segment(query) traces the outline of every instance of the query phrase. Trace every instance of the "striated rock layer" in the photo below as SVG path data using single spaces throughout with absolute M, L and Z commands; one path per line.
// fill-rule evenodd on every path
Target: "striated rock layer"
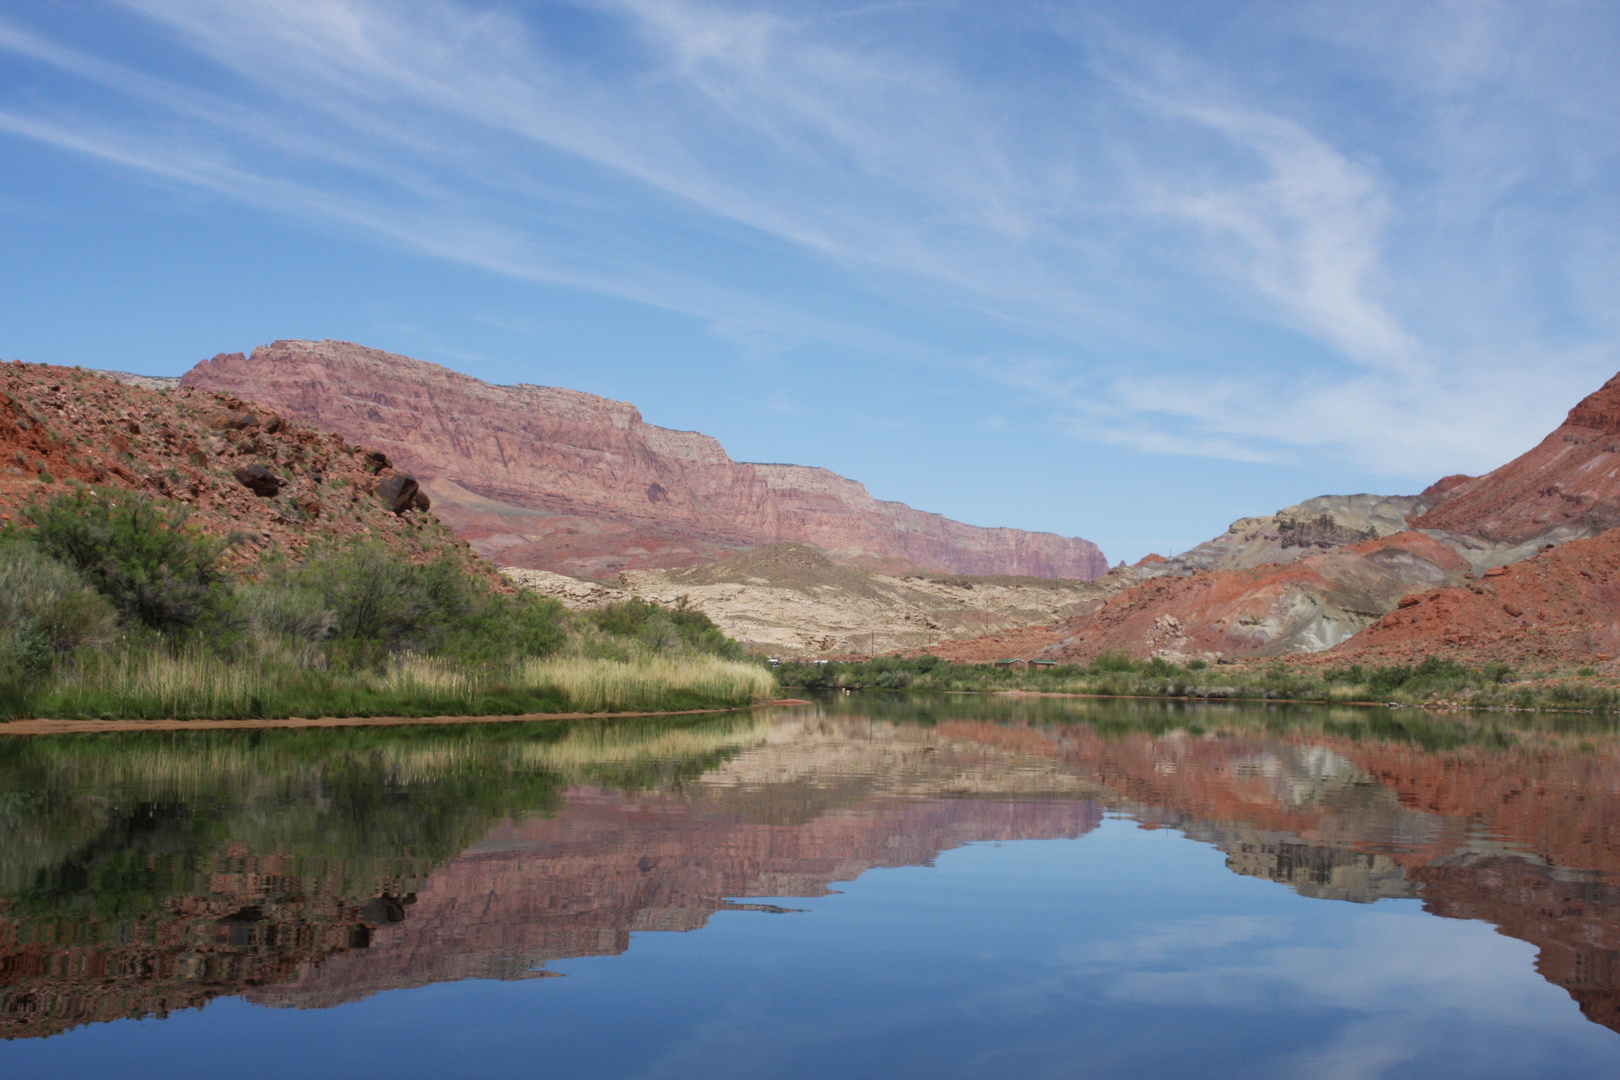
M 692 565 L 736 549 L 780 541 L 808 544 L 845 561 L 889 571 L 916 567 L 947 572 L 1092 579 L 1108 570 L 1103 554 L 1087 540 L 1006 528 L 980 528 L 873 498 L 862 485 L 821 468 L 737 463 L 710 436 L 647 425 L 632 405 L 570 390 L 526 385 L 497 386 L 424 362 L 344 342 L 279 341 L 245 355 L 221 354 L 186 373 L 183 385 L 238 394 L 297 418 L 384 450 L 400 467 L 423 479 L 436 511 L 482 554 L 502 564 L 576 574 L 604 575 L 627 569 Z
M 1479 478 L 1447 477 L 1425 493 L 1439 505 L 1413 521 L 1416 528 L 1457 531 L 1518 544 L 1557 529 L 1578 529 L 1589 535 L 1620 523 L 1620 374 L 1572 408 L 1565 421 L 1532 450 Z

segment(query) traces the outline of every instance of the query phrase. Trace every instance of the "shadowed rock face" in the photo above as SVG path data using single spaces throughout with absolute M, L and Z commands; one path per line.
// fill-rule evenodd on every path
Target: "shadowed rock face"
M 437 514 L 485 556 L 507 565 L 597 576 L 634 568 L 689 566 L 739 548 L 784 541 L 807 544 L 847 561 L 880 569 L 920 568 L 947 572 L 1092 579 L 1108 570 L 1103 554 L 1087 540 L 1011 529 L 974 527 L 872 497 L 861 484 L 819 468 L 737 463 L 710 437 L 647 425 L 633 406 L 575 391 L 535 386 L 494 386 L 438 366 L 348 343 L 280 341 L 243 354 L 221 354 L 186 373 L 183 385 L 237 393 L 294 417 L 383 449 L 398 466 L 421 480 Z

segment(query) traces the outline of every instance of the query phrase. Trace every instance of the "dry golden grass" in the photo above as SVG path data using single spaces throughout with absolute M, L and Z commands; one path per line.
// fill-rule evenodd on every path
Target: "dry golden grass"
M 625 661 L 581 658 L 539 659 L 529 661 L 522 667 L 522 682 L 529 687 L 551 686 L 559 690 L 582 711 L 624 711 L 659 707 L 654 703 L 667 700 L 670 694 L 684 692 L 707 699 L 742 703 L 773 698 L 778 688 L 771 672 L 752 664 L 706 656 L 694 656 L 676 659 L 653 655 Z

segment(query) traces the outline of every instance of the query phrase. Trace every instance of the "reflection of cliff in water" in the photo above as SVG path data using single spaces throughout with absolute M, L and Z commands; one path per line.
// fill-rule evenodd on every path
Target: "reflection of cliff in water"
M 1297 710 L 1273 712 L 1152 706 L 1111 710 L 1113 722 L 1077 724 L 1054 722 L 1049 702 L 1020 722 L 1017 705 L 1005 706 L 999 724 L 941 719 L 934 728 L 941 736 L 1001 743 L 1015 739 L 1028 750 L 1074 766 L 1077 775 L 1107 789 L 1101 801 L 1151 827 L 1171 827 L 1226 851 L 1231 870 L 1284 883 L 1306 896 L 1361 902 L 1398 897 L 1417 897 L 1433 915 L 1482 920 L 1539 948 L 1538 971 L 1571 994 L 1589 1019 L 1620 1031 L 1620 743 L 1612 721 L 1554 719 L 1550 724 L 1498 715 L 1469 720 L 1423 716 L 1393 720 L 1377 710 Z
M 1588 1017 L 1620 1030 L 1620 746 L 1611 730 L 1575 732 L 1517 719 L 1403 721 L 1375 711 L 1252 711 L 981 698 L 875 702 L 862 696 L 777 715 L 670 722 L 18 741 L 0 745 L 0 997 L 8 1035 L 44 1034 L 87 1021 L 161 1012 L 237 992 L 263 1004 L 324 1007 L 387 989 L 460 978 L 533 978 L 549 960 L 624 952 L 634 930 L 694 930 L 738 899 L 817 895 L 874 867 L 916 865 L 971 841 L 1082 836 L 1110 809 L 1221 848 L 1232 871 L 1279 882 L 1309 897 L 1357 902 L 1410 896 L 1437 915 L 1484 920 L 1538 947 L 1541 974 L 1572 993 Z
M 737 895 L 818 895 L 872 867 L 926 864 L 942 850 L 977 840 L 1081 836 L 1101 822 L 1101 812 L 1055 764 L 969 743 L 957 754 L 915 738 L 898 750 L 892 738 L 874 743 L 876 754 L 845 754 L 849 724 L 823 731 L 816 745 L 838 762 L 824 785 L 718 783 L 727 763 L 769 740 L 763 716 L 717 720 L 470 728 L 454 734 L 406 729 L 237 736 L 37 740 L 0 743 L 0 792 L 8 793 L 0 851 L 0 1003 L 7 1036 L 46 1035 L 84 1022 L 157 1014 L 248 990 L 265 1003 L 331 1004 L 382 989 L 459 978 L 524 977 L 548 959 L 622 952 L 633 929 L 696 929 Z M 987 799 L 913 799 L 929 792 L 950 796 L 977 792 Z
M 555 811 L 570 784 L 597 782 L 630 789 L 678 787 L 756 736 L 759 717 L 675 721 L 394 729 L 84 736 L 0 740 L 0 1023 L 6 1036 L 50 1034 L 85 1022 L 155 1014 L 200 1005 L 215 996 L 294 978 L 300 969 L 336 953 L 367 947 L 375 930 L 405 918 L 418 882 L 502 821 Z

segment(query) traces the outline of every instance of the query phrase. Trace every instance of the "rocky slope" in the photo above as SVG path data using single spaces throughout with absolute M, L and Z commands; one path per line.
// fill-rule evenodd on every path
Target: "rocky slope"
M 1620 374 L 1572 408 L 1565 421 L 1533 449 L 1495 470 L 1477 478 L 1448 477 L 1431 490 L 1435 507 L 1413 521 L 1415 527 L 1460 532 L 1512 543 L 1524 543 L 1557 531 L 1550 541 L 1593 535 L 1620 523 Z
M 1572 409 L 1566 422 L 1525 455 L 1482 477 L 1449 476 L 1414 497 L 1323 496 L 1264 517 L 1239 519 L 1222 535 L 1170 559 L 1151 556 L 1129 570 L 1140 582 L 1097 608 L 1040 633 L 1026 629 L 1019 641 L 1029 652 L 1083 662 L 1106 650 L 1171 659 L 1287 656 L 1334 649 L 1371 660 L 1404 661 L 1431 654 L 1459 655 L 1482 661 L 1542 657 L 1582 663 L 1607 661 L 1620 653 L 1620 546 L 1605 530 L 1620 520 L 1620 375 Z M 948 645 L 942 656 L 981 660 L 994 650 L 981 642 Z
M 398 474 L 379 453 L 300 424 L 234 396 L 163 384 L 137 385 L 78 369 L 16 362 L 0 364 L 0 523 L 15 520 L 23 506 L 65 490 L 67 480 L 139 491 L 190 507 L 193 523 L 212 534 L 245 538 L 228 552 L 227 560 L 250 564 L 269 546 L 297 552 L 313 540 L 371 535 L 427 550 L 461 550 L 457 541 L 424 509 L 397 514 L 377 497 L 377 488 Z
M 611 583 L 579 579 L 545 571 L 509 567 L 502 570 L 515 584 L 554 597 L 577 611 L 634 598 L 665 604 L 686 603 L 708 616 L 728 635 L 757 650 L 783 657 L 866 656 L 901 650 L 938 649 L 942 643 L 1008 634 L 1085 613 L 1135 579 L 1119 570 L 1094 581 L 962 575 L 888 575 L 837 564 L 810 547 L 779 542 L 691 568 L 625 571 Z
M 1123 652 L 1133 656 L 1159 655 L 1176 662 L 1232 656 L 1268 657 L 1322 651 L 1346 641 L 1393 609 L 1414 589 L 1451 585 L 1467 580 L 1471 566 L 1448 547 L 1421 533 L 1406 532 L 1318 553 L 1288 564 L 1151 579 L 1122 593 L 1089 614 L 1056 629 L 1041 655 L 1067 661 L 1087 662 L 1103 652 Z
M 1577 664 L 1603 664 L 1620 655 L 1620 534 L 1611 531 L 1589 539 L 1574 541 L 1545 551 L 1516 565 L 1489 570 L 1477 580 L 1408 595 L 1396 608 L 1335 651 L 1334 658 L 1380 663 L 1407 663 L 1430 655 L 1460 657 L 1473 662 L 1517 662 L 1530 659 Z
M 1198 572 L 1251 569 L 1258 566 L 1291 563 L 1330 549 L 1389 536 L 1408 530 L 1407 516 L 1428 506 L 1418 497 L 1381 496 L 1364 494 L 1349 496 L 1321 496 L 1262 517 L 1240 519 L 1232 523 L 1227 532 L 1170 559 L 1149 558 L 1135 568 L 1143 577 L 1182 576 Z
M 438 366 L 345 342 L 278 341 L 246 355 L 220 354 L 184 375 L 184 386 L 248 397 L 293 418 L 382 449 L 403 468 L 422 478 L 439 514 L 480 553 L 502 564 L 574 574 L 604 575 L 627 569 L 692 565 L 741 548 L 788 540 L 817 548 L 843 561 L 890 571 L 917 568 L 947 572 L 1089 579 L 1107 572 L 1106 559 L 1088 540 L 1011 529 L 974 527 L 872 497 L 860 484 L 819 468 L 735 463 L 712 437 L 647 425 L 632 405 L 570 390 L 526 385 L 494 386 Z

